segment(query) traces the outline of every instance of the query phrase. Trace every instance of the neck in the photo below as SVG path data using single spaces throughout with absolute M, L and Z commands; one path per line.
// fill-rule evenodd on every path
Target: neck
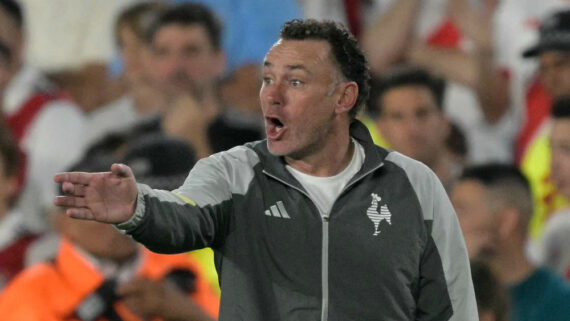
M 501 283 L 507 286 L 512 286 L 526 279 L 536 268 L 527 258 L 524 252 L 523 245 L 511 248 L 498 255 L 492 263 L 493 268 L 496 272 L 498 277 L 501 281 Z

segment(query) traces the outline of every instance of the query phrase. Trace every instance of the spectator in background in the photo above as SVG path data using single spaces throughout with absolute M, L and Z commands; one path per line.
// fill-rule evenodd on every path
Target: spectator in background
M 165 98 L 168 108 L 161 121 L 161 127 L 168 134 L 182 138 L 191 144 L 199 158 L 205 157 L 215 152 L 227 149 L 245 142 L 260 139 L 262 135 L 262 124 L 260 120 L 252 124 L 248 119 L 244 119 L 230 106 L 223 105 L 218 92 L 218 80 L 225 68 L 225 56 L 221 46 L 221 30 L 219 22 L 207 7 L 193 3 L 184 3 L 168 8 L 155 22 L 150 28 L 147 39 L 152 51 L 152 62 L 151 73 Z
M 56 229 L 62 238 L 54 257 L 50 260 L 28 268 L 14 279 L 0 296 L 0 313 L 8 320 L 68 320 L 74 318 L 82 320 L 157 320 L 214 320 L 218 314 L 219 300 L 206 281 L 198 265 L 187 255 L 164 255 L 152 253 L 140 246 L 133 240 L 107 224 L 75 220 L 68 217 L 58 207 L 53 214 Z M 73 167 L 77 170 L 88 171 L 105 169 L 115 160 L 129 164 L 137 173 L 138 179 L 159 188 L 171 189 L 182 183 L 192 163 L 186 160 L 192 152 L 184 142 L 163 136 L 151 136 L 128 149 L 125 159 L 117 160 L 112 157 L 92 157 Z
M 224 69 L 225 57 L 221 47 L 221 31 L 219 23 L 211 11 L 205 6 L 193 2 L 167 6 L 148 28 L 146 35 L 146 44 L 150 50 L 149 68 L 148 72 L 152 83 L 156 88 L 160 97 L 159 101 L 164 104 L 163 111 L 143 120 L 134 127 L 95 142 L 90 151 L 96 150 L 98 145 L 109 146 L 105 139 L 115 140 L 118 147 L 143 134 L 160 132 L 183 139 L 192 146 L 198 158 L 209 156 L 213 152 L 230 148 L 245 142 L 260 139 L 262 135 L 261 123 L 252 124 L 248 121 L 241 118 L 239 113 L 230 106 L 223 105 L 218 92 L 218 80 Z
M 206 5 L 214 12 L 222 22 L 222 47 L 225 53 L 227 62 L 220 86 L 220 93 L 224 103 L 240 111 L 242 119 L 249 118 L 253 121 L 259 121 L 260 117 L 259 113 L 260 109 L 258 97 L 261 76 L 260 72 L 263 58 L 278 36 L 283 23 L 289 20 L 301 17 L 301 11 L 296 0 L 242 0 L 238 1 L 228 0 L 170 0 L 176 3 L 183 2 L 194 2 Z
M 503 104 L 509 98 L 508 83 L 505 76 L 492 64 L 478 64 L 477 55 L 492 48 L 492 41 L 478 34 L 490 28 L 492 14 L 488 13 L 479 20 L 464 18 L 474 11 L 468 0 L 430 0 L 426 1 L 414 0 L 382 1 L 382 8 L 375 21 L 368 24 L 363 30 L 361 42 L 370 62 L 372 72 L 380 76 L 396 63 L 404 63 L 421 66 L 433 74 L 443 77 L 447 83 L 447 92 L 442 105 L 447 116 L 465 133 L 468 149 L 468 162 L 483 162 L 490 161 L 511 162 L 513 157 L 512 146 L 518 125 L 516 114 L 512 112 L 500 114 L 495 111 L 494 104 Z M 490 4 L 485 7 L 485 12 L 493 12 L 494 6 Z M 481 25 L 474 31 L 472 25 L 481 20 Z M 491 1 L 478 2 L 481 7 Z
M 471 270 L 480 321 L 509 321 L 509 306 L 506 291 L 491 269 L 489 265 L 481 260 L 475 259 L 471 261 Z
M 138 0 L 116 0 L 110 1 L 88 0 L 81 1 L 69 0 L 55 0 L 47 2 L 42 0 L 21 0 L 27 22 L 27 33 L 29 37 L 26 52 L 26 61 L 35 66 L 47 74 L 61 87 L 67 91 L 84 111 L 89 112 L 119 96 L 114 90 L 108 74 L 108 65 L 115 52 L 113 37 L 113 28 L 118 14 L 122 9 Z
M 388 146 L 401 153 L 424 163 L 433 170 L 447 189 L 452 185 L 455 179 L 460 173 L 462 164 L 458 163 L 446 146 L 446 142 L 450 132 L 450 124 L 442 109 L 442 104 L 445 91 L 445 80 L 432 76 L 425 70 L 413 67 L 404 66 L 391 70 L 382 77 L 373 83 L 369 108 L 376 114 L 376 123 Z
M 17 199 L 18 185 L 17 177 L 18 163 L 18 149 L 8 129 L 2 124 L 0 127 L 0 290 L 24 267 L 26 260 L 27 250 L 29 246 L 37 237 L 36 233 L 30 232 L 24 223 L 24 216 L 19 212 L 13 210 L 14 201 Z
M 26 218 L 26 224 L 31 230 L 40 231 L 46 229 L 46 208 L 51 206 L 56 189 L 50 177 L 68 167 L 82 155 L 84 148 L 83 134 L 85 129 L 85 119 L 83 113 L 65 94 L 46 79 L 38 70 L 23 62 L 23 49 L 25 44 L 23 15 L 19 4 L 12 0 L 0 0 L 0 56 L 5 57 L 0 65 L 0 94 L 2 113 L 6 124 L 24 155 L 21 159 L 20 170 L 20 182 L 23 189 L 18 201 L 16 210 Z
M 551 169 L 552 181 L 560 193 L 568 199 L 570 199 L 570 96 L 566 96 L 556 101 L 552 108 L 552 126 L 549 134 L 549 138 L 551 150 Z M 548 266 L 561 275 L 570 279 L 570 207 L 565 207 L 550 215 L 545 225 L 544 232 L 538 241 L 538 256 L 539 262 Z
M 511 317 L 513 321 L 524 320 L 567 321 L 570 314 L 570 284 L 549 269 L 535 266 L 527 257 L 525 252 L 528 224 L 533 211 L 532 200 L 527 180 L 516 167 L 509 165 L 489 164 L 466 168 L 451 192 L 451 198 L 456 210 L 466 243 L 470 257 L 487 260 L 503 286 L 507 287 L 512 310 Z
M 536 209 L 531 224 L 531 232 L 532 241 L 530 254 L 534 257 L 536 253 L 536 241 L 541 235 L 543 227 L 549 216 L 558 209 L 568 206 L 568 198 L 558 187 L 553 179 L 550 166 L 551 150 L 550 152 L 548 133 L 551 127 L 550 113 L 553 101 L 570 94 L 570 8 L 557 11 L 542 21 L 538 41 L 523 52 L 524 58 L 533 58 L 537 60 L 539 65 L 538 78 L 539 83 L 534 84 L 527 94 L 527 117 L 525 125 L 521 130 L 518 149 L 520 154 L 520 167 L 531 183 Z
M 89 145 L 109 133 L 125 130 L 141 120 L 163 112 L 167 106 L 163 96 L 155 85 L 150 75 L 150 49 L 146 41 L 148 29 L 153 22 L 168 5 L 164 2 L 153 1 L 137 3 L 126 8 L 119 15 L 115 24 L 115 37 L 123 61 L 122 77 L 126 86 L 126 92 L 122 97 L 108 104 L 98 108 L 88 115 L 87 141 Z

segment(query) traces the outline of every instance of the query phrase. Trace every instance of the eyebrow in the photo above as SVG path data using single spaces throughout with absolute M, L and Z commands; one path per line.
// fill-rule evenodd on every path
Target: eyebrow
M 307 69 L 304 65 L 300 64 L 296 64 L 292 65 L 287 65 L 284 67 L 290 71 L 296 70 L 300 70 L 305 72 L 309 74 L 312 74 L 312 72 Z M 263 66 L 266 67 L 271 67 L 274 65 L 270 62 L 266 61 L 265 60 Z

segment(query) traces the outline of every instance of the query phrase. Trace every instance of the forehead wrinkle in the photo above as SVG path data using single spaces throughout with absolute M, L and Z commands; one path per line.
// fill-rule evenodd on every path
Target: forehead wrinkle
M 307 68 L 302 64 L 289 64 L 284 66 L 284 68 L 288 71 L 292 71 L 299 70 L 312 75 L 313 73 Z M 263 67 L 267 69 L 271 69 L 275 66 L 269 61 L 265 60 L 263 64 Z

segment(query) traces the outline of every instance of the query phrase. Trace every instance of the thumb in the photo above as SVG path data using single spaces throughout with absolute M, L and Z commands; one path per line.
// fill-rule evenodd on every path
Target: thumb
M 134 177 L 134 175 L 130 167 L 124 164 L 116 163 L 111 166 L 111 173 L 119 177 Z

